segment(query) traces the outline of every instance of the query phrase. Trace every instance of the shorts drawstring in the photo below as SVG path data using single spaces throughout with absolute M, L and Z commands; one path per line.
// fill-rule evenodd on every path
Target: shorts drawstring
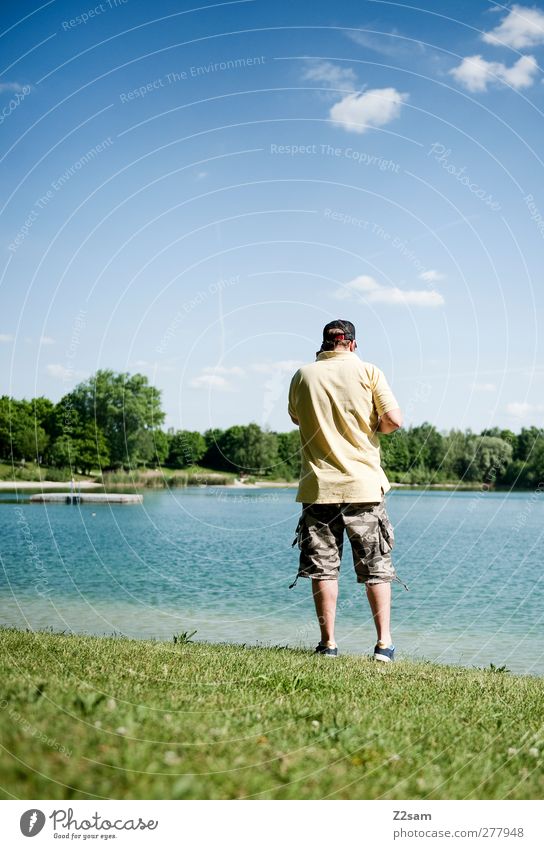
M 294 582 L 289 585 L 289 589 L 293 588 L 296 584 L 298 580 L 299 576 L 298 573 L 294 581 Z
M 298 544 L 300 545 L 301 540 L 303 523 L 304 513 L 302 513 L 298 521 L 295 531 L 295 535 L 294 539 L 292 543 L 292 547 L 294 547 Z
M 395 575 L 394 580 L 399 582 L 405 589 L 407 591 L 409 591 L 409 589 L 405 583 L 397 576 L 399 575 Z

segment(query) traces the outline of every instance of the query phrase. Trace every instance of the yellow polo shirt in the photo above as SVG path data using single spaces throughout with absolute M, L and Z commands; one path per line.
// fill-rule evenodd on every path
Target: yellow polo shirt
M 302 450 L 302 466 L 297 501 L 311 503 L 379 502 L 391 487 L 381 466 L 379 439 L 375 432 L 378 424 L 378 417 L 399 406 L 381 370 L 375 365 L 360 360 L 355 352 L 345 351 L 320 352 L 316 361 L 300 368 L 292 377 L 289 393 L 289 414 L 299 421 Z

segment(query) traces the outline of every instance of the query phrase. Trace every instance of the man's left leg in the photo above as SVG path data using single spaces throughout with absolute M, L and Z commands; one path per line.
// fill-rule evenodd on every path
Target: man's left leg
M 391 637 L 391 582 L 397 578 L 390 554 L 394 544 L 394 532 L 383 501 L 378 503 L 369 503 L 351 504 L 345 512 L 346 529 L 352 546 L 354 564 L 358 582 L 366 584 L 366 591 L 377 633 L 377 643 L 374 650 L 374 658 L 383 661 L 393 661 L 395 650 Z

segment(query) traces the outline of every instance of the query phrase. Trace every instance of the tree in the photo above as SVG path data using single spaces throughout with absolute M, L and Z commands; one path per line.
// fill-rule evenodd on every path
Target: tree
M 87 424 L 73 441 L 74 459 L 74 465 L 79 472 L 84 475 L 89 475 L 93 469 L 101 469 L 109 466 L 110 460 L 106 438 L 100 428 L 90 423 Z
M 170 437 L 167 464 L 179 468 L 187 468 L 197 465 L 205 455 L 207 450 L 207 445 L 204 436 L 198 432 L 182 430 L 179 430 Z
M 246 426 L 233 426 L 222 434 L 219 445 L 222 454 L 231 468 L 238 470 L 243 473 L 264 474 L 271 471 L 278 462 L 278 442 L 276 434 L 268 431 L 263 431 L 258 424 L 252 423 Z
M 31 405 L 35 423 L 43 428 L 48 434 L 51 424 L 51 417 L 56 406 L 48 398 L 41 396 L 32 400 Z
M 12 452 L 11 421 L 12 417 L 11 406 L 13 403 L 12 399 L 6 395 L 0 396 L 0 457 L 7 460 L 11 458 Z
M 25 400 L 17 400 L 4 395 L 0 400 L 0 455 L 11 462 L 21 460 L 38 461 L 47 448 L 48 436 L 44 429 L 39 422 L 34 411 L 33 403 Z M 37 399 L 44 401 L 48 399 Z
M 509 443 L 499 437 L 489 436 L 480 437 L 470 433 L 452 432 L 451 443 L 453 459 L 452 466 L 455 473 L 465 482 L 473 482 L 480 481 L 491 483 L 501 476 L 512 459 L 513 449 Z
M 399 430 L 390 435 L 384 435 L 380 437 L 380 450 L 383 468 L 390 472 L 404 472 L 410 468 L 411 459 L 408 439 L 406 433 L 401 430 Z
M 443 462 L 445 454 L 444 438 L 431 423 L 425 422 L 421 425 L 410 428 L 407 432 L 407 437 L 410 455 L 411 465 L 423 467 L 432 470 L 438 470 L 441 466 Z
M 535 444 L 544 438 L 544 430 L 533 426 L 529 428 L 522 428 L 520 433 L 516 439 L 516 444 L 514 456 L 514 459 L 525 461 L 529 460 Z
M 525 471 L 525 479 L 526 483 L 533 488 L 538 488 L 541 492 L 544 488 L 544 435 L 533 443 L 533 449 L 529 459 L 526 464 Z
M 478 480 L 478 470 L 473 463 L 474 455 L 470 442 L 472 435 L 470 431 L 466 432 L 452 429 L 445 438 L 445 451 L 443 465 L 444 472 L 449 476 L 460 479 L 466 482 L 474 481 Z
M 300 474 L 301 462 L 301 443 L 299 429 L 284 433 L 276 433 L 278 452 L 278 465 L 274 473 L 289 480 L 298 478 Z
M 169 449 L 169 443 L 167 434 L 161 430 L 152 430 L 153 442 L 153 462 L 160 466 L 164 463 L 167 457 Z
M 512 445 L 504 439 L 498 437 L 484 436 L 484 437 L 474 437 L 475 449 L 475 462 L 479 470 L 480 480 L 490 483 L 494 481 L 503 474 L 510 462 L 512 461 L 513 451 Z
M 101 429 L 89 422 L 74 433 L 60 436 L 54 442 L 49 453 L 49 461 L 53 466 L 61 468 L 69 468 L 74 472 L 88 475 L 95 469 L 108 468 L 110 460 L 107 442 Z
M 58 468 L 72 468 L 74 465 L 74 450 L 71 437 L 67 435 L 63 436 L 59 436 L 51 445 L 48 451 L 47 460 L 48 465 Z
M 111 370 L 99 370 L 94 376 L 79 385 L 59 402 L 63 410 L 62 422 L 63 430 L 68 433 L 79 425 L 83 426 L 94 422 L 103 433 L 107 441 L 110 463 L 113 467 L 130 466 L 154 461 L 156 452 L 152 434 L 158 431 L 164 419 L 160 401 L 160 391 L 150 385 L 146 376 L 140 374 L 116 373 Z
M 204 434 L 206 447 L 206 451 L 203 457 L 203 464 L 208 468 L 216 470 L 226 470 L 230 468 L 230 465 L 224 456 L 221 449 L 221 441 L 223 437 L 224 431 L 216 428 L 207 430 Z

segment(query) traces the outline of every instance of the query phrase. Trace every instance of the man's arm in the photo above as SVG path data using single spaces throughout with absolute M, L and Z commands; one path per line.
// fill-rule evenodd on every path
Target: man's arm
M 399 407 L 385 413 L 379 418 L 379 422 L 377 430 L 382 433 L 387 434 L 391 433 L 402 427 L 403 421 L 402 413 Z
M 397 401 L 382 371 L 374 365 L 372 377 L 372 387 L 374 404 L 378 415 L 378 424 L 376 430 L 381 433 L 386 434 L 392 433 L 401 427 L 403 422 L 402 414 Z
M 297 416 L 295 392 L 295 382 L 298 375 L 298 370 L 293 377 L 290 384 L 288 402 L 288 412 L 291 419 L 296 426 L 299 426 L 299 421 Z

